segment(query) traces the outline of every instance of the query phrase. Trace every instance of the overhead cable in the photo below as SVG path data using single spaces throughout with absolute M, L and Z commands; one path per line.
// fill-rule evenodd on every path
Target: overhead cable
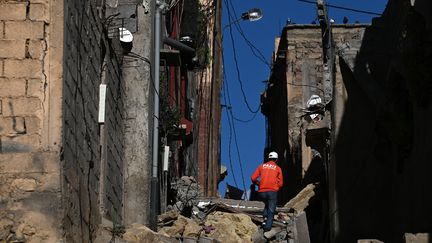
M 231 143 L 232 133 L 234 136 L 234 140 L 236 148 L 237 154 L 240 170 L 244 191 L 246 194 L 246 189 L 244 175 L 243 168 L 240 151 L 238 144 L 236 129 L 234 119 L 233 121 L 233 116 L 232 109 L 225 109 L 227 113 L 227 117 L 229 122 L 230 130 L 230 135 L 229 152 L 231 153 Z M 228 87 L 227 85 L 224 85 L 225 92 L 224 99 L 226 103 L 227 104 L 231 105 L 231 102 Z M 230 156 L 230 161 L 231 159 L 231 155 Z
M 256 47 L 246 36 L 239 22 L 234 22 L 234 24 L 236 28 L 239 33 L 251 50 L 252 54 L 256 57 L 267 66 L 268 66 L 270 70 L 272 69 L 271 65 L 266 59 L 264 55 L 261 50 Z M 234 7 L 231 0 L 230 2 L 229 0 L 229 5 L 228 7 L 227 5 L 227 10 L 230 11 L 228 8 L 231 8 L 234 14 L 234 16 L 237 16 L 237 14 Z M 228 0 L 225 0 L 226 4 L 228 5 L 227 1 Z M 227 13 L 230 14 L 230 12 Z
M 233 56 L 235 64 L 237 76 L 237 79 L 240 85 L 240 88 L 244 102 L 251 113 L 255 113 L 259 112 L 260 108 L 259 104 L 257 108 L 258 109 L 252 109 L 248 101 L 247 100 L 245 92 L 243 87 L 243 83 L 242 81 L 237 58 L 237 54 L 235 46 L 235 42 L 233 37 L 232 28 L 233 27 L 229 26 L 229 30 L 231 42 L 232 44 Z M 231 22 L 233 20 L 233 16 L 232 16 L 230 11 L 228 7 L 227 10 L 227 11 L 229 19 Z M 225 0 L 226 4 L 228 4 L 227 1 L 228 0 Z
M 332 8 L 345 10 L 355 12 L 362 13 L 366 14 L 373 15 L 381 16 L 382 14 L 380 13 L 368 11 L 362 10 L 351 8 L 344 7 L 335 5 L 327 4 L 324 5 L 331 8 Z M 298 1 L 312 4 L 316 4 L 316 1 L 304 0 L 298 0 Z

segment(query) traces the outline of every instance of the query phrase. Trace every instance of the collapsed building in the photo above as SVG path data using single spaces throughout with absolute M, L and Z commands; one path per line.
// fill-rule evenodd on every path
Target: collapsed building
M 431 168 L 430 158 L 431 144 L 427 140 L 431 131 L 427 124 L 431 107 L 430 100 L 432 47 L 431 42 L 431 5 L 429 1 L 390 0 L 382 16 L 373 19 L 371 26 L 355 24 L 336 25 L 330 24 L 327 30 L 321 28 L 326 24 L 323 19 L 319 25 L 288 25 L 282 30 L 281 38 L 277 39 L 272 71 L 267 89 L 262 96 L 262 111 L 268 122 L 268 145 L 284 156 L 279 162 L 286 173 L 286 185 L 280 194 L 281 201 L 285 202 L 295 195 L 304 185 L 312 182 L 320 184 L 316 197 L 307 211 L 308 222 L 312 242 L 354 242 L 360 239 L 377 239 L 386 242 L 402 242 L 405 233 L 432 232 L 431 178 L 427 173 Z M 324 41 L 326 32 L 334 36 L 328 46 Z

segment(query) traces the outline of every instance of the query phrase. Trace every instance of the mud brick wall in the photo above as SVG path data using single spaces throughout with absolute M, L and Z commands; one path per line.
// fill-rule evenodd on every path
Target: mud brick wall
M 51 34 L 58 26 L 51 23 L 56 17 L 52 12 L 62 15 L 62 4 L 52 4 L 47 1 L 31 1 L 0 1 L 0 164 L 0 243 L 8 240 L 12 242 L 57 242 L 61 237 L 59 224 L 61 199 L 60 194 L 59 145 L 59 129 L 61 116 L 58 105 L 51 106 L 50 103 L 59 104 L 60 96 L 56 89 L 60 83 L 59 74 L 61 70 L 61 53 L 51 53 L 48 48 L 61 47 L 62 31 L 58 32 L 60 38 L 56 40 L 51 38 Z M 51 72 L 53 68 L 59 68 Z
M 122 116 L 123 104 L 122 100 L 123 88 L 120 77 L 120 64 L 117 56 L 107 38 L 108 34 L 101 18 L 101 10 L 96 1 L 68 1 L 65 5 L 65 49 L 64 84 L 63 93 L 64 97 L 63 150 L 62 162 L 64 171 L 63 195 L 64 199 L 64 226 L 67 242 L 86 242 L 94 238 L 101 216 L 105 216 L 119 224 L 121 220 L 123 171 L 122 158 L 123 149 L 122 144 L 122 132 L 123 127 Z M 102 82 L 107 84 L 106 116 L 104 125 L 99 125 L 98 120 L 99 86 Z
M 68 242 L 90 242 L 103 216 L 117 223 L 122 222 L 123 146 L 123 105 L 124 89 L 121 81 L 120 62 L 112 45 L 116 41 L 109 41 L 102 18 L 104 14 L 95 1 L 61 1 L 39 0 L 17 1 L 0 1 L 0 182 L 0 242 L 8 240 L 35 242 L 59 242 L 62 238 Z M 98 122 L 99 84 L 107 83 L 106 116 L 104 125 Z

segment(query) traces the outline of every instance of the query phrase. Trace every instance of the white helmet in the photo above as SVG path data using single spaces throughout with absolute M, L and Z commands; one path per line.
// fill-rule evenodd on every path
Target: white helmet
M 278 154 L 275 152 L 270 152 L 268 158 L 271 159 L 278 159 Z

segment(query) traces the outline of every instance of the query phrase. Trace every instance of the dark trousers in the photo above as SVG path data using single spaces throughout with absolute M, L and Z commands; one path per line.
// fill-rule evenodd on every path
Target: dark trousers
M 265 204 L 265 207 L 263 213 L 264 218 L 266 218 L 265 225 L 263 228 L 265 232 L 271 229 L 273 222 L 274 215 L 276 211 L 277 199 L 277 192 L 273 191 L 268 191 L 266 192 L 260 192 L 259 194 L 261 198 Z

